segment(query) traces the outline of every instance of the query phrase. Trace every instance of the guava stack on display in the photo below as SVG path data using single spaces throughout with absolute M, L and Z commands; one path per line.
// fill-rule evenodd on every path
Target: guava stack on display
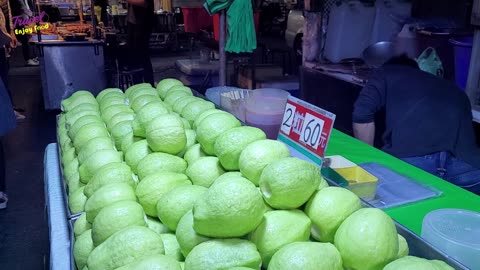
M 82 213 L 74 222 L 74 259 L 78 269 L 101 270 L 127 269 L 216 270 L 268 269 L 279 270 L 330 270 L 353 269 L 363 270 L 406 269 L 400 267 L 438 267 L 430 269 L 451 269 L 442 263 L 408 256 L 408 244 L 397 232 L 391 217 L 377 209 L 363 208 L 358 197 L 347 189 L 329 186 L 322 177 L 318 166 L 291 156 L 288 147 L 281 142 L 267 139 L 263 131 L 254 127 L 242 126 L 239 120 L 229 113 L 216 109 L 213 104 L 193 95 L 192 90 L 175 79 L 164 79 L 154 88 L 148 84 L 137 84 L 123 91 L 112 88 L 106 89 L 95 96 L 81 90 L 62 102 L 63 112 L 58 119 L 58 135 L 64 178 L 68 186 L 70 207 L 74 213 Z

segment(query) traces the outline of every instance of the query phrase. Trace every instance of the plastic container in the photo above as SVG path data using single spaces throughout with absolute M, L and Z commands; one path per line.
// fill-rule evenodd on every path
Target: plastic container
M 207 89 L 205 94 L 206 98 L 212 102 L 219 107 L 221 107 L 221 93 L 239 89 L 240 88 L 228 86 L 217 86 L 219 87 L 214 87 Z
M 219 41 L 220 33 L 220 18 L 219 14 L 214 14 L 213 17 L 213 23 L 214 35 L 214 39 L 217 41 Z M 259 20 L 260 18 L 260 12 L 254 12 L 254 20 L 255 30 L 258 35 Z M 228 21 L 227 24 L 228 25 Z M 227 27 L 228 30 L 228 26 Z
M 372 44 L 383 41 L 393 41 L 397 35 L 402 29 L 402 18 L 407 18 L 411 16 L 412 5 L 411 1 L 405 0 L 376 0 L 375 3 L 375 19 L 373 25 L 372 38 L 371 42 Z
M 280 127 L 282 121 L 287 99 L 290 94 L 286 91 L 278 89 L 271 89 L 265 88 L 255 90 L 250 94 L 246 101 L 245 122 L 248 125 L 260 128 L 264 131 L 269 139 L 275 139 L 277 138 Z
M 356 164 L 351 161 L 340 155 L 333 155 L 335 156 L 330 156 L 324 157 L 328 159 L 329 159 L 330 163 L 329 162 L 329 167 L 333 169 L 344 168 L 354 167 L 358 165 Z
M 339 174 L 333 169 L 329 167 L 324 167 L 326 168 L 321 168 L 321 173 L 324 178 L 328 181 L 334 182 L 337 185 L 344 188 L 348 187 L 349 184 L 347 180 Z
M 444 252 L 466 266 L 471 269 L 480 269 L 480 213 L 459 209 L 440 209 L 428 213 L 423 220 L 421 236 L 435 247 Z
M 238 118 L 240 121 L 245 122 L 245 106 L 246 100 L 249 96 L 252 90 L 242 89 L 235 89 L 228 91 L 224 91 L 220 93 L 220 104 L 221 108 L 229 112 Z
M 290 76 L 288 77 L 283 77 L 278 79 L 278 81 L 275 77 L 272 81 L 258 82 L 256 84 L 260 84 L 262 88 L 274 88 L 281 89 L 287 91 L 293 96 L 299 98 L 300 98 L 300 85 L 298 77 Z
M 453 38 L 448 41 L 453 45 L 454 50 L 455 68 L 455 80 L 458 86 L 463 90 L 465 90 L 467 82 L 470 64 L 471 57 L 472 53 L 473 37 L 463 37 L 459 38 Z
M 349 184 L 348 184 L 347 188 L 358 196 L 366 200 L 374 199 L 376 192 L 378 183 L 378 179 L 359 166 L 353 166 L 355 167 L 338 168 L 334 169 L 337 173 L 347 180 Z
M 324 56 L 329 60 L 335 63 L 339 63 L 342 59 L 353 58 L 361 58 L 363 50 L 369 46 L 371 41 L 373 24 L 375 17 L 375 7 L 363 4 L 359 1 L 345 1 L 333 7 L 330 13 L 327 29 L 327 33 L 325 45 Z M 355 47 L 351 45 L 355 43 Z
M 210 16 L 206 10 L 202 7 L 182 7 L 183 16 L 184 20 L 184 26 L 185 32 L 194 33 L 198 33 L 203 28 L 207 27 L 212 26 L 213 22 L 212 16 Z

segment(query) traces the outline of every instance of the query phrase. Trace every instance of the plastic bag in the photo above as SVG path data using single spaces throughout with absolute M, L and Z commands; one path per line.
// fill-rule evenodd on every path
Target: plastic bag
M 432 74 L 439 77 L 443 78 L 444 76 L 444 70 L 442 62 L 437 53 L 435 49 L 431 47 L 426 48 L 422 53 L 416 60 L 418 64 L 420 69 L 424 71 Z

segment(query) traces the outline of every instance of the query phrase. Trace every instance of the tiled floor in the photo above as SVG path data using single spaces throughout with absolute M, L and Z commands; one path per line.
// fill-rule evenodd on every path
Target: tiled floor
M 9 197 L 8 208 L 0 211 L 0 264 L 2 269 L 33 269 L 44 269 L 44 262 L 48 262 L 49 243 L 48 238 L 48 231 L 44 206 L 43 177 L 43 157 L 45 146 L 55 140 L 55 112 L 44 112 L 43 107 L 43 100 L 41 94 L 41 82 L 38 68 L 24 67 L 20 52 L 18 50 L 11 63 L 10 87 L 13 93 L 16 106 L 25 108 L 27 119 L 18 124 L 17 128 L 6 137 L 5 146 L 7 165 L 7 190 Z

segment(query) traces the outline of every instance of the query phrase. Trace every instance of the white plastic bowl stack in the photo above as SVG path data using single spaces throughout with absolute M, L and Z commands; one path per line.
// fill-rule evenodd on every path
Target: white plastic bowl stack
M 428 213 L 423 220 L 421 236 L 439 250 L 452 257 L 470 269 L 480 269 L 480 213 L 459 209 L 440 209 Z

